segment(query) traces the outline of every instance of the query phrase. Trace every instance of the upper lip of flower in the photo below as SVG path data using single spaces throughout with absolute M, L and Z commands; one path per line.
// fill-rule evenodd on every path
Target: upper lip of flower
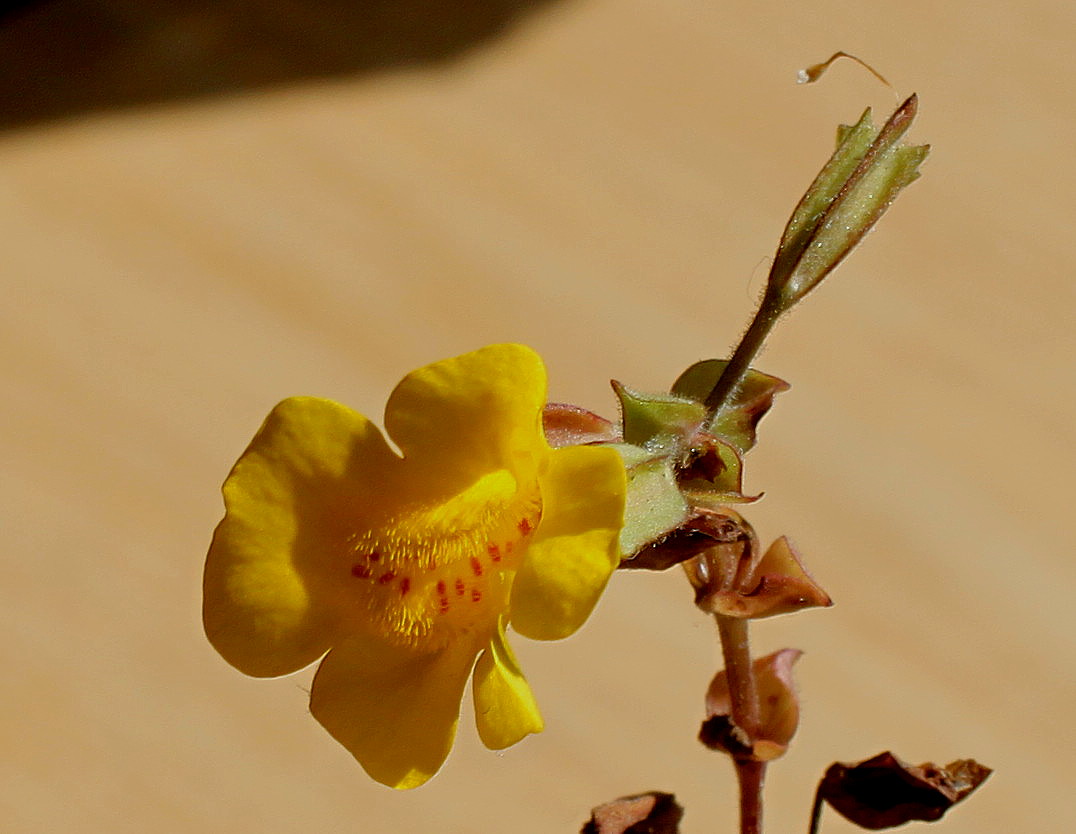
M 207 635 L 226 660 L 250 675 L 271 676 L 294 672 L 329 652 L 314 680 L 310 706 L 316 718 L 349 749 L 375 779 L 398 788 L 420 785 L 440 767 L 451 745 L 464 684 L 474 664 L 476 714 L 480 736 L 489 747 L 504 747 L 541 728 L 541 718 L 503 635 L 509 619 L 525 635 L 547 640 L 571 634 L 588 615 L 619 558 L 617 543 L 624 502 L 624 470 L 614 450 L 593 448 L 549 449 L 540 429 L 546 377 L 538 355 L 519 345 L 496 345 L 414 371 L 397 386 L 386 407 L 385 426 L 403 455 L 396 454 L 369 420 L 339 404 L 316 398 L 291 398 L 276 406 L 224 484 L 226 514 L 217 529 L 206 563 L 203 612 Z

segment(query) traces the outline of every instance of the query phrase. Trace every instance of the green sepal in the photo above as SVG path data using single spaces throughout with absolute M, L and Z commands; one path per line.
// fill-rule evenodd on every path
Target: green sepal
M 706 408 L 697 400 L 668 394 L 645 394 L 632 390 L 614 380 L 612 384 L 615 392 L 621 403 L 624 442 L 666 454 L 675 454 L 697 431 L 707 418 Z
M 678 486 L 672 462 L 667 456 L 656 455 L 640 447 L 627 444 L 610 444 L 623 458 L 627 474 L 627 491 L 625 507 L 625 522 L 620 535 L 621 554 L 628 559 L 646 545 L 659 539 L 680 526 L 688 517 L 689 508 Z
M 756 444 L 756 425 L 771 407 L 776 394 L 789 389 L 789 384 L 774 376 L 750 369 L 725 405 L 706 428 L 708 432 L 729 443 L 742 455 Z M 705 401 L 727 364 L 727 360 L 713 359 L 697 362 L 684 371 L 672 386 L 673 393 L 701 403 Z

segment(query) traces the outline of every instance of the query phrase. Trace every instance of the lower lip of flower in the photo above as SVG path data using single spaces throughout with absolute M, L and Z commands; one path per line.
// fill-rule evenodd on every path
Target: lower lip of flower
M 482 483 L 447 502 L 430 507 L 420 507 L 397 517 L 391 524 L 350 536 L 345 582 L 354 600 L 353 607 L 368 627 L 388 642 L 423 650 L 435 650 L 464 635 L 491 632 L 500 614 L 506 610 L 511 584 L 528 543 L 540 521 L 541 507 L 537 489 L 519 490 L 513 478 L 510 484 Z M 472 492 L 486 492 L 478 502 Z

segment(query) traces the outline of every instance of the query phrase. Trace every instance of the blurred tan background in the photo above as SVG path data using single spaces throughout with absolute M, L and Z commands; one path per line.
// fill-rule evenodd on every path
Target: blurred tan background
M 790 381 L 749 460 L 748 487 L 767 494 L 749 513 L 766 540 L 790 533 L 838 606 L 758 624 L 757 649 L 799 646 L 803 715 L 798 741 L 769 778 L 768 832 L 803 832 L 815 782 L 827 763 L 892 750 L 913 761 L 975 757 L 998 771 L 976 796 L 935 827 L 949 834 L 1075 831 L 1073 540 L 1073 138 L 1076 114 L 1070 82 L 1076 7 L 1061 0 L 795 4 L 706 0 L 489 0 L 166 2 L 35 2 L 0 18 L 0 327 L 2 555 L 0 559 L 0 829 L 12 832 L 574 832 L 598 802 L 654 787 L 679 794 L 689 834 L 734 831 L 735 797 L 731 768 L 695 743 L 704 687 L 719 662 L 712 632 L 680 575 L 618 575 L 589 626 L 564 644 L 514 642 L 546 715 L 548 731 L 500 755 L 481 749 L 465 709 L 458 744 L 444 771 L 424 789 L 400 795 L 375 785 L 305 712 L 309 672 L 272 682 L 243 678 L 204 642 L 199 619 L 201 560 L 222 507 L 217 487 L 269 408 L 291 393 L 333 397 L 376 417 L 397 378 L 418 365 L 502 339 L 529 343 L 548 360 L 552 396 L 611 413 L 610 376 L 642 388 L 662 389 L 692 360 L 724 354 L 746 322 L 786 216 L 830 150 L 835 124 L 896 105 L 897 95 L 846 61 L 815 86 L 795 86 L 795 71 L 842 48 L 872 62 L 902 93 L 919 92 L 922 115 L 911 137 L 935 146 L 922 177 L 832 280 L 781 328 L 758 365 Z M 825 834 L 854 830 L 828 813 Z

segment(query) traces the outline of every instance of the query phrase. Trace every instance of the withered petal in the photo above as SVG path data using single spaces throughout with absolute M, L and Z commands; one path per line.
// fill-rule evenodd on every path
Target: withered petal
M 618 442 L 620 438 L 619 430 L 615 424 L 595 413 L 576 405 L 563 403 L 549 403 L 544 408 L 542 417 L 543 427 L 547 442 L 554 448 L 603 442 Z

